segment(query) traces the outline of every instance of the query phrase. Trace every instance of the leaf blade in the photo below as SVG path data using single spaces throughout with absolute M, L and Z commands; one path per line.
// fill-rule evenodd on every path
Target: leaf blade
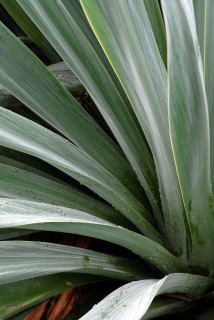
M 83 273 L 124 280 L 136 279 L 143 275 L 142 271 L 141 264 L 135 260 L 128 259 L 102 253 L 87 249 L 41 242 L 25 241 L 1 241 L 0 244 L 1 257 L 0 266 L 0 283 L 1 285 L 18 281 L 55 273 L 68 272 Z
M 133 172 L 121 151 L 113 141 L 85 110 L 80 105 L 60 83 L 39 59 L 0 22 L 0 33 L 1 37 L 0 52 L 0 83 L 21 101 L 70 140 L 101 164 L 129 188 L 135 193 L 139 194 L 139 186 Z M 128 184 L 126 177 L 130 179 Z
M 0 177 L 1 181 L 0 190 L 0 198 L 11 198 L 16 199 L 31 200 L 35 202 L 39 202 L 52 204 L 60 206 L 69 207 L 73 209 L 87 212 L 104 218 L 111 222 L 128 226 L 126 219 L 119 213 L 109 206 L 96 199 L 81 192 L 76 188 L 69 186 L 65 186 L 59 183 L 31 172 L 13 166 L 0 163 Z
M 213 1 L 208 0 L 204 1 L 198 0 L 194 0 L 193 2 L 195 13 L 196 25 L 198 34 L 198 38 L 199 42 L 203 65 L 203 68 L 205 84 L 206 89 L 208 106 L 209 110 L 210 134 L 210 142 L 211 140 L 210 149 L 211 149 L 210 154 L 210 161 L 211 169 L 212 183 L 213 185 L 214 173 L 214 150 L 212 142 L 214 139 L 213 121 L 214 117 L 214 101 L 213 86 L 214 72 L 212 67 L 212 63 L 213 59 L 212 53 L 214 49 L 214 34 L 212 26 L 212 20 L 214 12 L 214 5 Z
M 54 50 L 45 38 L 32 22 L 22 9 L 18 4 L 16 0 L 15 1 L 11 0 L 5 1 L 6 0 L 1 0 L 0 2 L 1 4 L 6 10 L 14 20 L 29 37 L 42 51 L 47 57 L 50 61 L 55 62 L 59 61 L 59 57 L 55 50 Z
M 135 171 L 140 182 L 141 182 L 154 210 L 161 220 L 160 210 L 157 203 L 159 196 L 157 190 L 157 184 L 155 171 L 151 155 L 139 129 L 136 118 L 129 106 L 128 100 L 123 91 L 107 60 L 89 27 L 77 1 L 68 1 L 46 2 L 38 0 L 34 1 L 26 1 L 22 0 L 18 2 L 45 35 L 84 85 L 87 90 L 90 94 L 110 128 Z M 69 30 L 73 30 L 72 34 Z
M 89 320 L 93 319 L 96 320 L 100 319 L 101 314 L 102 318 L 108 320 L 127 320 L 131 318 L 133 320 L 141 320 L 145 314 L 156 295 L 167 293 L 172 293 L 176 292 L 193 295 L 204 292 L 209 287 L 212 282 L 209 278 L 188 274 L 173 274 L 159 280 L 154 280 L 154 279 L 132 282 L 121 287 L 106 297 L 96 306 L 79 320 Z M 200 288 L 197 286 L 200 280 Z M 196 289 L 198 290 L 196 294 Z
M 151 25 L 159 50 L 165 66 L 167 69 L 167 51 L 166 36 L 164 26 L 163 18 L 161 12 L 160 5 L 158 1 L 158 0 L 151 1 L 149 0 L 144 0 L 144 3 L 147 10 L 148 15 Z
M 80 0 L 83 8 L 92 27 L 128 96 L 149 144 L 154 158 L 157 171 L 162 202 L 162 207 L 166 229 L 170 244 L 177 254 L 183 255 L 183 259 L 187 259 L 187 255 L 189 242 L 189 232 L 185 214 L 174 161 L 169 134 L 167 102 L 167 74 L 157 46 L 149 20 L 145 6 L 143 1 L 134 0 L 111 0 L 107 1 L 97 0 Z
M 133 195 L 112 175 L 90 157 L 72 144 L 61 137 L 53 133 L 49 130 L 27 119 L 7 110 L 0 108 L 0 121 L 1 125 L 0 134 L 0 144 L 7 147 L 35 156 L 53 165 L 85 185 L 102 197 L 110 203 L 129 219 L 149 237 L 153 237 L 157 242 L 164 243 L 162 237 L 152 224 L 152 217 L 145 207 L 141 205 Z
M 212 199 L 212 192 L 210 170 L 210 142 L 208 110 L 205 90 L 202 71 L 202 64 L 198 44 L 192 1 L 187 2 L 180 0 L 169 5 L 167 1 L 163 0 L 162 3 L 166 24 L 168 43 L 168 70 L 169 92 L 169 117 L 171 138 L 178 175 L 188 221 L 191 232 L 192 250 L 190 253 L 190 263 L 200 266 L 206 270 L 213 272 L 213 257 L 211 251 L 213 240 Z M 197 128 L 197 135 L 194 129 Z
M 72 233 L 91 237 L 93 234 L 93 237 L 111 242 L 122 246 L 132 251 L 162 271 L 163 273 L 178 270 L 182 271 L 186 269 L 177 257 L 172 254 L 163 247 L 159 245 L 155 242 L 137 233 L 113 224 L 101 217 L 96 216 L 83 211 L 74 210 L 70 208 L 56 206 L 48 204 L 34 202 L 30 201 L 9 199 L 0 199 L 1 211 L 1 215 L 0 228 L 16 228 L 51 231 Z

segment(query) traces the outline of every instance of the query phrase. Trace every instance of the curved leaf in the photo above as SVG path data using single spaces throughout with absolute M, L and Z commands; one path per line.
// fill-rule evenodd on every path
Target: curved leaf
M 73 272 L 91 274 L 109 277 L 122 280 L 129 280 L 138 279 L 144 276 L 142 270 L 142 266 L 139 261 L 118 257 L 86 249 L 62 245 L 47 243 L 27 241 L 0 241 L 0 248 L 1 259 L 0 264 L 0 285 L 17 281 L 55 273 L 66 272 Z
M 115 75 L 87 22 L 78 1 L 74 0 L 47 1 L 37 0 L 22 0 L 18 2 L 38 27 L 45 35 L 83 84 L 92 97 L 108 125 L 113 133 L 136 173 L 140 182 L 141 182 L 154 210 L 161 222 L 161 214 L 157 202 L 159 199 L 156 175 L 152 158 L 141 132 L 138 122 L 133 114 L 133 110 L 130 108 L 128 100 Z
M 168 273 L 175 272 L 176 270 L 183 271 L 188 269 L 184 266 L 183 266 L 179 259 L 172 254 L 163 247 L 159 245 L 155 242 L 137 233 L 113 224 L 103 218 L 99 218 L 94 215 L 88 213 L 59 206 L 29 201 L 6 199 L 4 200 L 0 200 L 0 217 L 0 228 L 4 228 L 17 227 L 35 230 L 41 230 L 71 233 L 102 239 L 122 246 L 132 251 L 160 270 L 164 273 Z
M 153 154 L 159 180 L 160 191 L 161 195 L 164 220 L 170 244 L 178 254 L 183 254 L 184 259 L 187 254 L 189 242 L 189 233 L 186 223 L 186 218 L 179 187 L 171 146 L 169 132 L 167 102 L 167 74 L 156 43 L 145 6 L 144 1 L 134 0 L 110 0 L 106 1 L 98 0 L 80 0 L 89 21 L 93 29 L 121 82 L 127 94 L 144 132 L 149 145 Z
M 74 143 L 116 177 L 129 189 L 138 195 L 139 193 L 139 186 L 133 172 L 118 146 L 112 140 L 96 122 L 60 83 L 40 60 L 0 22 L 0 35 L 1 39 L 0 48 L 0 83 L 34 112 L 46 121 L 57 130 Z
M 79 319 L 82 320 L 96 320 L 100 319 L 109 320 L 139 320 L 144 319 L 144 316 L 155 296 L 165 293 L 173 293 L 178 292 L 186 295 L 195 296 L 204 292 L 213 282 L 209 278 L 188 274 L 172 274 L 160 280 L 145 280 L 132 282 L 121 287 L 106 297 L 84 316 Z
M 41 176 L 65 185 L 69 187 L 71 183 L 70 179 L 69 182 L 65 179 L 65 175 L 59 170 L 50 165 L 46 162 L 33 156 L 31 156 L 25 153 L 19 152 L 16 150 L 7 148 L 0 145 L 0 163 L 2 164 L 9 165 L 16 168 Z M 73 181 L 75 180 L 71 179 L 73 183 Z
M 32 230 L 27 230 L 23 229 L 22 231 L 22 229 L 10 228 L 9 229 L 5 228 L 6 229 L 1 229 L 0 232 L 0 240 L 4 240 L 14 238 L 16 238 L 28 235 L 36 232 Z
M 153 301 L 149 308 L 143 317 L 143 320 L 147 320 L 156 319 L 156 318 L 170 315 L 171 316 L 177 316 L 179 313 L 181 318 L 183 313 L 190 310 L 194 308 L 193 304 L 183 301 L 176 301 L 176 299 L 171 299 L 164 297 L 159 297 L 159 299 L 157 298 Z
M 123 215 L 104 203 L 79 191 L 73 187 L 69 186 L 65 186 L 59 183 L 41 176 L 18 168 L 13 166 L 0 163 L 0 178 L 1 182 L 0 187 L 0 198 L 12 198 L 21 199 L 53 204 L 87 212 L 99 217 L 106 219 L 108 221 L 126 226 L 131 226 L 127 222 Z
M 71 176 L 91 189 L 110 203 L 122 213 L 149 237 L 153 238 L 158 242 L 163 243 L 162 237 L 152 225 L 152 219 L 150 214 L 137 200 L 118 180 L 84 152 L 83 152 L 68 141 L 35 123 L 14 113 L 4 109 L 0 108 L 0 145 L 2 145 L 37 157 L 51 164 Z

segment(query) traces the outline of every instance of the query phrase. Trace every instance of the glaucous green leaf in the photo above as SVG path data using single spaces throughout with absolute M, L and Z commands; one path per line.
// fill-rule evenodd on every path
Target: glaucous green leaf
M 132 251 L 160 270 L 164 273 L 170 273 L 177 270 L 182 271 L 187 271 L 187 268 L 181 263 L 179 259 L 163 247 L 155 242 L 137 233 L 116 225 L 102 218 L 92 214 L 82 211 L 64 207 L 30 201 L 10 199 L 0 199 L 0 210 L 0 228 L 11 228 L 9 227 L 26 229 L 72 233 L 96 238 L 108 241 L 124 247 Z
M 213 273 L 213 258 L 214 224 L 212 215 L 213 205 L 213 200 L 210 170 L 210 143 L 209 116 L 203 74 L 201 57 L 199 49 L 196 29 L 193 5 L 192 1 L 179 0 L 170 2 L 163 0 L 162 4 L 165 20 L 167 33 L 168 53 L 168 73 L 169 111 L 170 133 L 176 166 L 185 208 L 191 233 L 192 248 L 190 252 L 190 263 L 201 267 Z
M 74 74 L 68 67 L 64 62 L 58 62 L 60 63 L 53 64 L 47 67 L 52 72 L 62 85 L 63 86 L 74 96 L 80 94 L 85 91 L 83 86 L 78 79 Z M 5 108 L 11 107 L 15 108 L 17 106 L 23 106 L 23 104 L 17 99 L 12 95 L 11 96 L 10 92 L 1 86 L 0 87 L 0 105 L 3 107 L 7 107 Z
M 13 166 L 0 163 L 0 178 L 1 182 L 0 187 L 0 198 L 13 198 L 53 204 L 60 206 L 68 207 L 73 209 L 87 212 L 99 217 L 106 219 L 111 222 L 121 225 L 130 226 L 121 214 L 106 204 L 96 199 L 81 192 L 77 189 L 73 187 L 64 185 L 36 174 Z M 0 161 L 1 163 L 1 156 Z
M 48 59 L 53 62 L 56 62 L 60 60 L 59 56 L 44 36 L 38 29 L 26 14 L 22 8 L 19 5 L 16 0 L 0 0 L 0 4 L 5 8 L 10 15 L 19 26 L 29 37 L 41 50 Z
M 85 90 L 82 84 L 72 71 L 69 68 L 66 64 L 65 62 L 58 62 L 60 63 L 53 64 L 49 66 L 48 67 L 48 68 L 55 76 L 58 79 L 62 86 L 64 86 L 72 95 L 76 95 L 81 93 Z
M 214 148 L 213 144 L 214 138 L 214 130 L 213 126 L 214 116 L 214 92 L 213 88 L 214 78 L 213 57 L 214 45 L 214 31 L 212 26 L 213 22 L 214 10 L 214 2 L 211 0 L 193 0 L 194 10 L 195 8 L 195 14 L 196 24 L 201 55 L 202 57 L 203 69 L 207 98 L 209 112 L 210 134 L 210 159 L 212 183 L 214 187 Z
M 74 0 L 47 1 L 37 0 L 20 0 L 19 3 L 46 37 L 83 84 L 93 99 L 106 122 L 115 136 L 123 151 L 127 157 L 144 189 L 158 219 L 161 221 L 161 214 L 157 203 L 159 199 L 156 175 L 152 158 L 144 139 L 135 116 L 126 96 L 102 50 L 99 45 L 86 20 L 78 1 Z
M 167 51 L 166 36 L 164 24 L 159 2 L 158 0 L 144 0 L 144 2 L 147 12 L 154 36 L 160 52 L 162 58 L 165 65 L 166 68 L 167 66 Z
M 1 126 L 0 133 L 0 145 L 20 151 L 37 157 L 51 164 L 69 175 L 88 187 L 106 200 L 122 213 L 149 237 L 153 238 L 158 242 L 163 243 L 162 237 L 158 231 L 152 226 L 152 217 L 146 208 L 142 206 L 132 194 L 111 174 L 97 162 L 80 149 L 61 137 L 47 129 L 27 119 L 7 110 L 0 108 L 0 122 Z
M 137 279 L 144 277 L 142 271 L 141 264 L 138 260 L 122 258 L 86 249 L 43 242 L 21 241 L 0 241 L 0 248 L 1 257 L 0 266 L 0 285 L 41 276 L 51 274 L 63 272 L 73 272 L 91 274 L 123 280 L 130 280 Z
M 98 0 L 80 0 L 89 21 L 104 50 L 128 96 L 134 110 L 138 118 L 154 157 L 159 183 L 164 219 L 169 240 L 173 249 L 185 259 L 188 250 L 189 240 L 189 235 L 186 223 L 186 218 L 184 210 L 170 141 L 168 119 L 167 94 L 167 77 L 166 70 L 157 45 L 155 39 L 144 3 L 144 1 L 134 0 L 110 0 L 106 1 Z
M 9 91 L 33 111 L 50 124 L 53 128 L 61 133 L 79 147 L 86 153 L 101 164 L 105 169 L 109 171 L 122 182 L 125 186 L 138 195 L 140 194 L 140 189 L 133 172 L 118 146 L 113 141 L 96 122 L 60 83 L 41 61 L 0 22 L 0 35 L 1 39 L 0 48 L 0 83 Z
M 107 320 L 143 320 L 145 314 L 152 302 L 155 296 L 165 293 L 181 293 L 186 295 L 195 296 L 204 292 L 213 282 L 209 278 L 188 274 L 171 274 L 160 280 L 153 279 L 131 282 L 121 287 L 110 294 L 99 303 L 91 310 L 87 314 L 80 318 L 80 320 L 98 320 L 102 319 Z

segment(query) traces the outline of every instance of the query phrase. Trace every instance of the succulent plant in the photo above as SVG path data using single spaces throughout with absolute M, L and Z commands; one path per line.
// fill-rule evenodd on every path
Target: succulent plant
M 213 28 L 214 0 L 101 0 L 0 0 L 11 19 L 8 23 L 1 14 L 0 37 L 0 229 L 0 319 L 22 319 L 35 305 L 69 288 L 89 284 L 92 291 L 96 289 L 98 302 L 93 308 L 93 303 L 78 314 L 70 314 L 70 319 L 93 320 L 130 320 L 153 319 L 163 316 L 203 320 L 213 319 L 214 257 L 214 216 L 213 207 L 214 145 L 214 69 L 213 64 L 214 32 Z M 85 236 L 111 243 L 110 252 L 105 252 L 98 246 L 87 249 L 44 241 L 39 235 L 40 231 L 56 232 Z M 91 111 L 81 105 L 74 96 L 86 90 L 92 100 Z M 103 287 L 113 282 L 115 288 L 103 298 Z M 29 235 L 39 233 L 35 241 Z

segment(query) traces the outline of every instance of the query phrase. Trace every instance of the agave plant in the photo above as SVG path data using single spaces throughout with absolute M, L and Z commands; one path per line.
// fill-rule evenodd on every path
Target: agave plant
M 25 33 L 25 41 L 1 22 L 0 27 L 0 83 L 1 87 L 0 132 L 0 217 L 0 319 L 23 319 L 27 309 L 69 288 L 91 283 L 90 289 L 96 288 L 98 297 L 102 298 L 102 287 L 94 283 L 107 283 L 114 280 L 116 288 L 90 310 L 74 318 L 84 320 L 129 320 L 154 319 L 160 316 L 178 314 L 178 319 L 182 319 L 191 312 L 195 319 L 213 319 L 214 257 L 213 181 L 214 169 L 214 113 L 213 66 L 214 32 L 212 27 L 214 8 L 213 0 L 145 0 L 0 0 L 2 5 Z M 96 250 L 80 248 L 41 241 L 30 241 L 26 235 L 40 231 L 46 231 L 76 234 L 103 240 L 111 243 L 111 254 L 102 251 L 97 244 Z M 87 90 L 94 103 L 94 111 L 90 113 L 82 107 L 74 97 L 77 90 Z M 28 44 L 27 37 L 46 57 L 46 64 Z M 122 255 L 118 249 L 118 245 L 126 249 Z

